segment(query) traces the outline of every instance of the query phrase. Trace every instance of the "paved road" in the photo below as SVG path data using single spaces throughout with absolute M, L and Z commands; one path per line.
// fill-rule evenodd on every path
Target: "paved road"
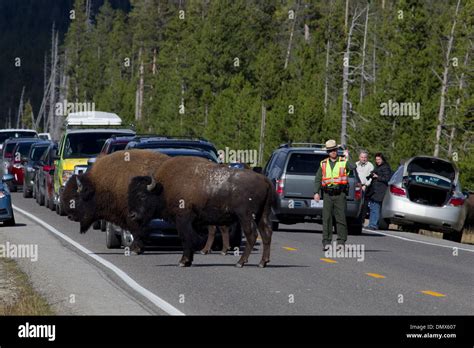
M 92 271 L 79 271 L 58 254 L 56 265 L 50 272 L 67 272 L 73 288 L 82 284 L 83 297 L 93 296 L 97 289 L 86 292 L 90 273 L 101 273 L 110 287 L 119 288 L 121 296 L 116 296 L 117 291 L 111 292 L 108 301 L 120 306 L 123 301 L 133 313 L 149 312 L 153 314 L 162 314 L 170 311 L 159 309 L 156 305 L 165 302 L 184 314 L 251 315 L 297 315 L 472 315 L 474 311 L 474 246 L 456 243 L 408 233 L 385 231 L 379 233 L 365 232 L 360 236 L 349 236 L 348 243 L 364 246 L 363 259 L 336 256 L 326 257 L 321 248 L 321 226 L 314 224 L 303 224 L 284 226 L 273 235 L 271 262 L 266 269 L 257 268 L 263 247 L 257 245 L 250 259 L 250 264 L 241 269 L 234 267 L 238 257 L 233 255 L 222 256 L 217 253 L 210 255 L 196 255 L 193 267 L 184 269 L 177 267 L 181 252 L 177 250 L 155 250 L 139 256 L 125 256 L 122 250 L 108 250 L 105 246 L 105 233 L 93 230 L 79 235 L 79 225 L 36 204 L 34 200 L 21 198 L 21 193 L 14 193 L 13 204 L 45 222 L 90 251 L 97 257 L 116 266 L 142 287 L 141 294 L 131 288 L 113 271 L 62 239 L 47 250 L 46 246 L 40 247 L 40 258 L 56 252 L 51 249 L 65 249 L 81 258 L 81 265 L 88 263 Z M 44 227 L 17 212 L 17 220 L 25 225 L 0 233 L 5 238 L 14 232 L 18 243 L 23 229 L 29 228 L 46 233 Z M 160 298 L 153 302 L 146 290 Z M 54 290 L 45 289 L 46 296 L 54 296 Z M 132 299 L 137 305 L 129 303 Z

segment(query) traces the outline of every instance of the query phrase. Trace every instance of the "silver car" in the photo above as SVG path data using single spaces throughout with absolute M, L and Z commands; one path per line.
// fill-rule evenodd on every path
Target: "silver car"
M 467 192 L 462 192 L 459 180 L 459 172 L 455 165 L 449 161 L 440 158 L 427 156 L 417 156 L 411 158 L 397 169 L 388 184 L 388 189 L 383 200 L 379 228 L 387 229 L 389 223 L 398 224 L 403 230 L 415 231 L 421 228 L 444 233 L 442 238 L 460 242 L 467 214 Z

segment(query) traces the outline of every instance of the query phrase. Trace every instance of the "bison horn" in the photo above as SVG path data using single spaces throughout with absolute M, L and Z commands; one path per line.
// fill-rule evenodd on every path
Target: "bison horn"
M 78 188 L 77 191 L 79 194 L 82 190 L 83 186 L 78 176 L 76 176 L 76 183 Z
M 156 186 L 157 183 L 156 183 L 155 179 L 152 174 L 150 177 L 151 178 L 151 182 L 148 186 L 147 184 L 147 189 L 148 191 L 152 191 Z

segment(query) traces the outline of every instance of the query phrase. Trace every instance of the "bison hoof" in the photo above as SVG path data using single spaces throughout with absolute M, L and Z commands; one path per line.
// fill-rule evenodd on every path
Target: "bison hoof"
M 206 255 L 206 254 L 210 254 L 210 250 L 208 249 L 203 249 L 202 251 L 201 249 L 201 254 Z
M 227 251 L 223 250 L 219 253 L 222 253 L 220 254 L 224 256 L 227 255 Z
M 265 268 L 268 262 L 262 262 L 264 261 L 260 262 L 258 266 L 261 268 Z
M 245 264 L 237 263 L 235 266 L 239 268 L 242 268 L 244 265 Z
M 188 262 L 190 261 L 186 262 L 181 262 L 179 263 L 179 267 L 190 267 L 192 264 L 192 262 Z

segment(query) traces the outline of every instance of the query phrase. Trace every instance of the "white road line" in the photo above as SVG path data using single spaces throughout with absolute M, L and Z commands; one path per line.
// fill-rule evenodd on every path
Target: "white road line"
M 24 210 L 12 205 L 15 210 L 36 222 L 52 233 L 56 235 L 72 245 L 113 272 L 134 290 L 145 297 L 162 310 L 171 315 L 185 315 L 185 314 L 158 296 L 143 287 L 134 280 L 126 273 L 108 261 L 102 258 L 62 233 L 50 225 L 33 215 Z
M 409 241 L 424 244 L 453 249 L 456 248 L 456 249 L 470 252 L 474 253 L 474 249 L 468 249 L 460 247 L 444 245 L 433 243 L 417 240 L 412 239 L 400 236 L 397 236 L 390 234 L 378 231 L 370 230 L 366 230 L 364 229 L 365 232 L 368 232 L 378 234 L 395 238 L 407 241 Z

